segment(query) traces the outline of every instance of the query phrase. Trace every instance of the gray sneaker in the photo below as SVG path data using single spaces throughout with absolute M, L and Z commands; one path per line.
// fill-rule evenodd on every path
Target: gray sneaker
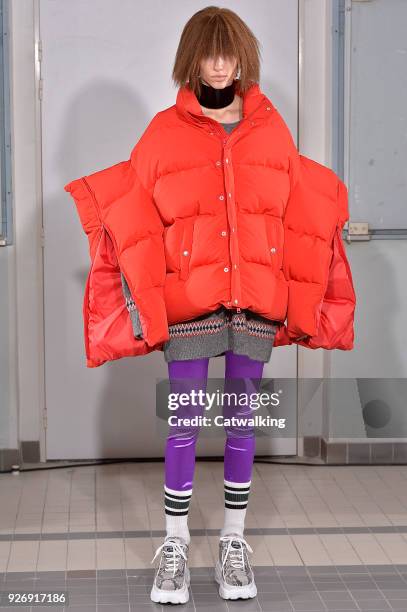
M 158 547 L 151 562 L 152 564 L 155 559 L 161 550 L 161 555 L 159 564 L 151 591 L 150 597 L 153 602 L 160 603 L 186 603 L 189 599 L 189 595 L 190 573 L 187 565 L 189 546 L 183 538 L 178 536 L 166 536 L 163 544 Z
M 223 599 L 254 598 L 257 594 L 257 588 L 254 580 L 254 576 L 248 559 L 247 550 L 252 553 L 253 551 L 245 539 L 236 533 L 232 533 L 220 538 L 219 545 L 219 557 L 215 566 L 215 579 L 219 585 L 219 594 Z

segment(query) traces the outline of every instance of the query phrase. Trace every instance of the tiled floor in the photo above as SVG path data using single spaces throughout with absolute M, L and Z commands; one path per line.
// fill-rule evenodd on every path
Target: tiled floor
M 246 601 L 226 602 L 219 598 L 213 576 L 213 568 L 217 553 L 219 531 L 223 521 L 223 463 L 197 461 L 189 521 L 191 540 L 189 563 L 192 578 L 189 603 L 176 608 L 201 611 L 241 609 L 272 612 L 407 611 L 407 466 L 302 466 L 255 463 L 246 521 L 245 537 L 253 549 L 251 559 L 258 589 L 258 598 Z M 155 565 L 150 563 L 164 536 L 163 491 L 163 463 L 125 464 L 54 469 L 0 476 L 0 590 L 68 591 L 69 605 L 65 609 L 82 611 L 163 610 L 172 607 L 154 604 L 148 599 Z M 31 607 L 33 611 L 63 609 L 48 605 Z

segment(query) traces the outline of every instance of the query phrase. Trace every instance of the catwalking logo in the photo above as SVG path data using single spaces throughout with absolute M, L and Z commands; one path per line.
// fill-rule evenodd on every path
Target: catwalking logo
M 213 420 L 213 422 L 216 426 L 237 428 L 268 427 L 272 427 L 285 428 L 286 420 L 285 418 L 278 418 L 278 419 L 268 416 L 264 417 L 256 414 L 254 417 L 225 417 L 221 415 L 216 416 Z M 169 425 L 173 427 L 208 427 L 212 425 L 212 419 L 204 416 L 184 417 L 178 417 L 174 415 L 168 418 Z

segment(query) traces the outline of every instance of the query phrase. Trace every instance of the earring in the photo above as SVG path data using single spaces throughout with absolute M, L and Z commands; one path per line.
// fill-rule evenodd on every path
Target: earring
M 191 76 L 196 78 L 200 78 L 200 74 L 192 74 Z M 189 77 L 186 81 L 188 84 L 190 81 Z
M 236 76 L 234 78 L 235 80 L 239 80 L 240 78 L 241 71 L 240 70 L 240 66 L 237 71 Z

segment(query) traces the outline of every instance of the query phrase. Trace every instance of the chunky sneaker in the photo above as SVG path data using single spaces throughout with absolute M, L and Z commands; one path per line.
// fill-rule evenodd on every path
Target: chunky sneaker
M 215 579 L 219 585 L 219 594 L 223 599 L 254 598 L 257 594 L 257 588 L 254 580 L 254 576 L 247 555 L 247 550 L 253 552 L 250 546 L 243 537 L 235 533 L 220 537 L 219 546 L 219 557 L 215 566 Z
M 187 566 L 187 562 L 189 546 L 183 538 L 178 536 L 167 536 L 162 545 L 158 547 L 151 562 L 152 564 L 155 559 L 161 550 L 161 555 L 159 564 L 151 591 L 150 597 L 153 602 L 160 603 L 186 603 L 189 599 L 190 572 Z

